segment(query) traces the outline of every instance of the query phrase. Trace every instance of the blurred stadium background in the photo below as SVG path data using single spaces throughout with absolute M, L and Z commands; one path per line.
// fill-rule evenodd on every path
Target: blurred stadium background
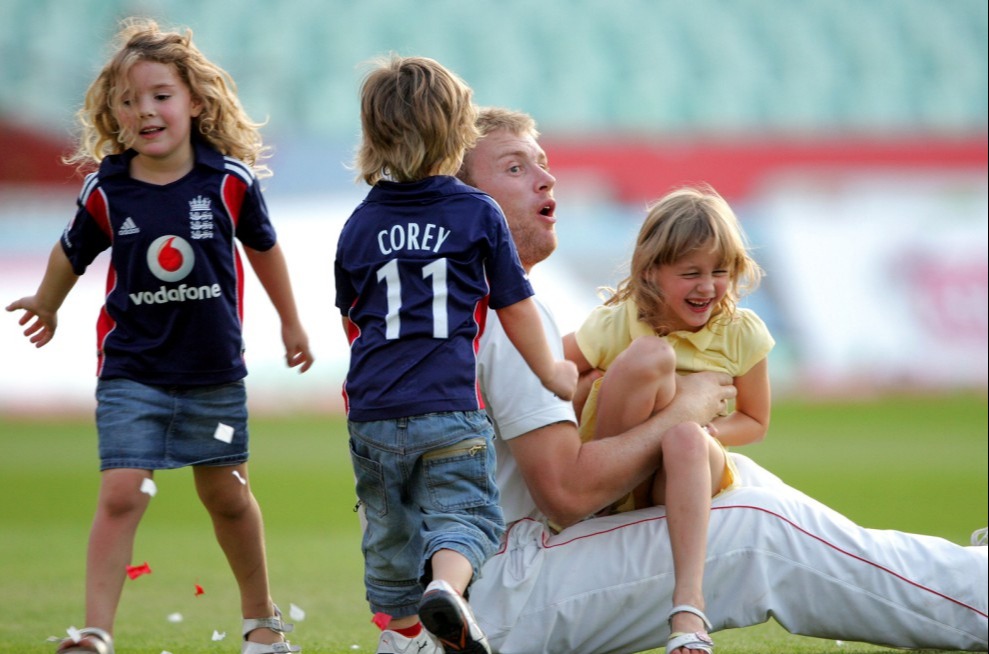
M 557 181 L 560 250 L 533 278 L 569 331 L 598 300 L 596 288 L 616 283 L 647 203 L 678 183 L 710 182 L 736 207 L 769 277 L 747 303 L 762 314 L 779 342 L 771 358 L 775 394 L 805 397 L 987 389 L 987 314 L 987 9 L 984 0 L 473 0 L 237 0 L 0 0 L 0 300 L 4 304 L 37 288 L 49 250 L 73 211 L 80 180 L 57 160 L 70 145 L 74 112 L 105 57 L 120 17 L 151 14 L 167 27 L 190 27 L 201 50 L 233 74 L 250 115 L 269 121 L 264 134 L 276 150 L 266 195 L 290 262 L 299 304 L 319 361 L 310 373 L 301 377 L 283 367 L 277 321 L 259 286 L 252 285 L 246 311 L 251 400 L 257 410 L 336 410 L 348 355 L 333 302 L 332 262 L 337 230 L 364 192 L 347 167 L 359 133 L 357 94 L 364 61 L 389 51 L 435 57 L 470 82 L 478 102 L 526 110 L 538 120 Z M 13 316 L 0 320 L 0 412 L 83 410 L 92 406 L 95 320 L 102 293 L 107 257 L 101 257 L 68 298 L 55 342 L 37 352 L 24 340 Z

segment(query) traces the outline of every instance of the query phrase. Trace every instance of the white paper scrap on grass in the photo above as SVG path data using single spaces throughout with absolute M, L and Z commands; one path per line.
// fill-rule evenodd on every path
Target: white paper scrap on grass
M 167 616 L 167 621 L 174 623 L 178 623 L 183 621 L 183 617 L 181 613 L 176 612 Z
M 293 603 L 290 603 L 290 618 L 296 621 L 302 621 L 305 619 L 306 615 L 305 611 Z
M 212 641 L 220 641 L 226 638 L 226 632 L 219 632 L 216 630 L 214 630 L 212 636 Z
M 214 434 L 214 438 L 228 444 L 232 442 L 234 435 L 234 428 L 223 423 L 219 423 Z
M 140 489 L 141 492 L 147 494 L 152 497 L 156 496 L 157 488 L 155 482 L 150 478 L 143 478 Z

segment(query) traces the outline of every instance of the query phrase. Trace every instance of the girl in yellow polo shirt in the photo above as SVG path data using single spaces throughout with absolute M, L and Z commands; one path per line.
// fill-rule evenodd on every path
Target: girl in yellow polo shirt
M 595 382 L 581 412 L 581 433 L 584 440 L 613 436 L 639 424 L 667 406 L 676 392 L 676 374 L 704 371 L 724 372 L 732 376 L 738 393 L 733 410 L 704 426 L 713 444 L 738 445 L 760 441 L 768 429 L 771 402 L 767 357 L 775 342 L 762 320 L 752 310 L 736 307 L 740 298 L 757 287 L 764 272 L 748 253 L 744 232 L 727 202 L 710 187 L 683 187 L 666 195 L 651 207 L 638 234 L 628 275 L 602 306 L 595 308 L 577 332 L 564 337 L 566 355 L 583 373 L 596 369 L 606 372 Z M 635 492 L 635 503 L 624 502 L 619 508 L 625 510 L 664 502 L 663 471 Z M 720 456 L 712 455 L 713 489 L 715 493 L 731 485 L 734 476 L 730 468 L 716 470 Z
M 667 407 L 676 393 L 678 373 L 713 371 L 730 374 L 737 389 L 734 411 L 715 417 L 707 426 L 685 421 L 660 435 L 662 456 L 655 474 L 636 485 L 628 497 L 606 510 L 623 511 L 655 505 L 666 506 L 675 574 L 667 652 L 712 651 L 702 587 L 711 497 L 732 485 L 736 476 L 724 447 L 762 440 L 769 425 L 770 401 L 767 355 L 775 343 L 762 321 L 752 311 L 736 307 L 741 296 L 757 287 L 763 272 L 748 253 L 744 234 L 730 206 L 710 187 L 675 189 L 651 207 L 637 237 L 628 276 L 602 306 L 596 308 L 576 333 L 564 337 L 565 354 L 582 373 L 599 370 L 605 373 L 595 381 L 581 412 L 580 432 L 585 441 L 620 435 Z

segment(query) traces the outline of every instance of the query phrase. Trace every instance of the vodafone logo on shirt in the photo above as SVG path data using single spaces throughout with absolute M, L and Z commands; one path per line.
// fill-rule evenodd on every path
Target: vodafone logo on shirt
M 194 266 L 195 260 L 194 252 L 188 242 L 180 236 L 172 235 L 165 235 L 156 239 L 149 248 L 147 255 L 147 263 L 152 273 L 162 281 L 171 282 L 178 281 L 187 276 Z
M 177 282 L 188 276 L 195 264 L 195 255 L 193 249 L 185 239 L 176 235 L 163 235 L 151 243 L 147 255 L 147 264 L 152 273 L 159 279 L 165 282 Z M 203 300 L 221 297 L 221 289 L 219 283 L 211 285 L 190 286 L 183 284 L 170 288 L 163 285 L 156 291 L 147 291 L 131 293 L 130 298 L 135 305 L 165 304 L 172 302 L 182 302 L 190 300 Z

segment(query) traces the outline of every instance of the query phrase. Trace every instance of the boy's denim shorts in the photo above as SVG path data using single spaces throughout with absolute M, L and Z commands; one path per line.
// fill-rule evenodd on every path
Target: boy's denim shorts
M 156 470 L 198 465 L 237 465 L 248 460 L 248 440 L 246 390 L 243 380 L 219 385 L 174 387 L 146 385 L 129 379 L 99 379 L 96 392 L 97 403 L 96 420 L 99 442 L 100 469 L 125 468 Z
M 350 444 L 358 497 L 363 505 L 367 522 L 363 537 L 367 598 L 373 612 L 382 612 L 397 618 L 415 614 L 429 572 L 425 563 L 440 549 L 451 549 L 465 556 L 477 573 L 484 561 L 496 551 L 505 528 L 494 474 L 496 465 L 492 424 L 483 410 L 429 414 L 383 421 L 349 422 Z

